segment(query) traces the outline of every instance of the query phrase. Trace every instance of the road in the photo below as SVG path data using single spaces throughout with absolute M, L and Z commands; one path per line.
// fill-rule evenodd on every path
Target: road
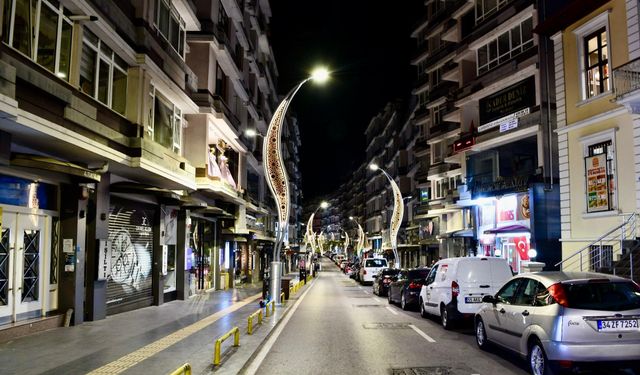
M 323 270 L 293 308 L 288 317 L 265 345 L 246 372 L 252 374 L 297 374 L 301 373 L 318 374 L 444 374 L 459 375 L 483 374 L 520 375 L 528 373 L 525 362 L 511 353 L 497 349 L 484 353 L 476 347 L 472 325 L 451 331 L 445 331 L 440 325 L 438 320 L 422 319 L 417 311 L 404 311 L 393 305 L 389 305 L 386 299 L 372 295 L 370 286 L 361 286 L 341 273 L 329 259 L 323 258 Z

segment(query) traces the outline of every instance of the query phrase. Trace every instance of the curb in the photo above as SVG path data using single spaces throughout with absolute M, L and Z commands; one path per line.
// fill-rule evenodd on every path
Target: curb
M 276 330 L 281 324 L 284 318 L 289 314 L 292 307 L 294 303 L 287 303 L 284 311 L 279 317 L 277 322 L 270 331 L 256 347 L 249 357 L 240 369 L 238 374 L 246 374 L 246 371 L 249 365 L 254 361 L 257 354 L 262 348 L 264 344 L 268 341 Z M 304 286 L 306 290 L 308 285 L 309 287 L 316 281 L 317 277 L 310 280 L 312 281 Z M 287 301 L 297 301 L 298 298 L 294 299 L 290 299 Z

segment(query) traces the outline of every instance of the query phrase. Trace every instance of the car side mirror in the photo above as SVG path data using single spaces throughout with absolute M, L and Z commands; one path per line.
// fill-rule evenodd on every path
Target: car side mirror
M 482 298 L 482 302 L 489 303 L 491 303 L 495 305 L 496 301 L 496 299 L 491 295 L 486 295 Z

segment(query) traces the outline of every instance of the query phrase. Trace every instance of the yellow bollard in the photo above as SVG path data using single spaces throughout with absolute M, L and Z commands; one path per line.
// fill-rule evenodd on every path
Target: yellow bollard
M 273 315 L 275 308 L 275 304 L 274 300 L 271 300 L 266 306 L 266 317 Z M 271 305 L 271 313 L 269 313 L 269 305 Z
M 216 340 L 215 345 L 214 354 L 214 358 L 213 362 L 214 366 L 220 365 L 221 357 L 220 359 L 221 353 L 221 346 L 222 342 L 229 338 L 233 333 L 234 337 L 234 347 L 239 346 L 239 341 L 240 335 L 239 328 L 236 326 L 222 336 Z
M 281 304 L 284 304 L 285 300 L 285 294 L 283 291 L 280 295 Z
M 191 367 L 189 363 L 185 363 L 180 367 L 170 374 L 171 375 L 191 375 Z
M 251 335 L 253 331 L 253 320 L 256 315 L 258 318 L 258 324 L 262 324 L 263 317 L 263 313 L 262 309 L 259 309 L 248 317 L 248 327 L 247 332 L 250 336 Z

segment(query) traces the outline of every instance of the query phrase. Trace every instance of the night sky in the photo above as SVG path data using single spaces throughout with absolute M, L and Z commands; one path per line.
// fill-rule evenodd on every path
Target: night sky
M 371 119 L 383 110 L 387 102 L 410 95 L 414 69 L 409 63 L 416 44 L 410 35 L 416 23 L 424 14 L 425 8 L 421 0 L 382 1 L 328 0 L 319 1 L 299 0 L 272 0 L 271 41 L 279 74 L 278 93 L 283 96 L 297 83 L 308 76 L 313 67 L 319 64 L 327 66 L 332 72 L 332 79 L 322 86 L 309 83 L 297 94 L 288 110 L 298 117 L 302 140 L 301 161 L 304 201 L 333 193 L 365 159 L 366 142 L 364 132 Z

